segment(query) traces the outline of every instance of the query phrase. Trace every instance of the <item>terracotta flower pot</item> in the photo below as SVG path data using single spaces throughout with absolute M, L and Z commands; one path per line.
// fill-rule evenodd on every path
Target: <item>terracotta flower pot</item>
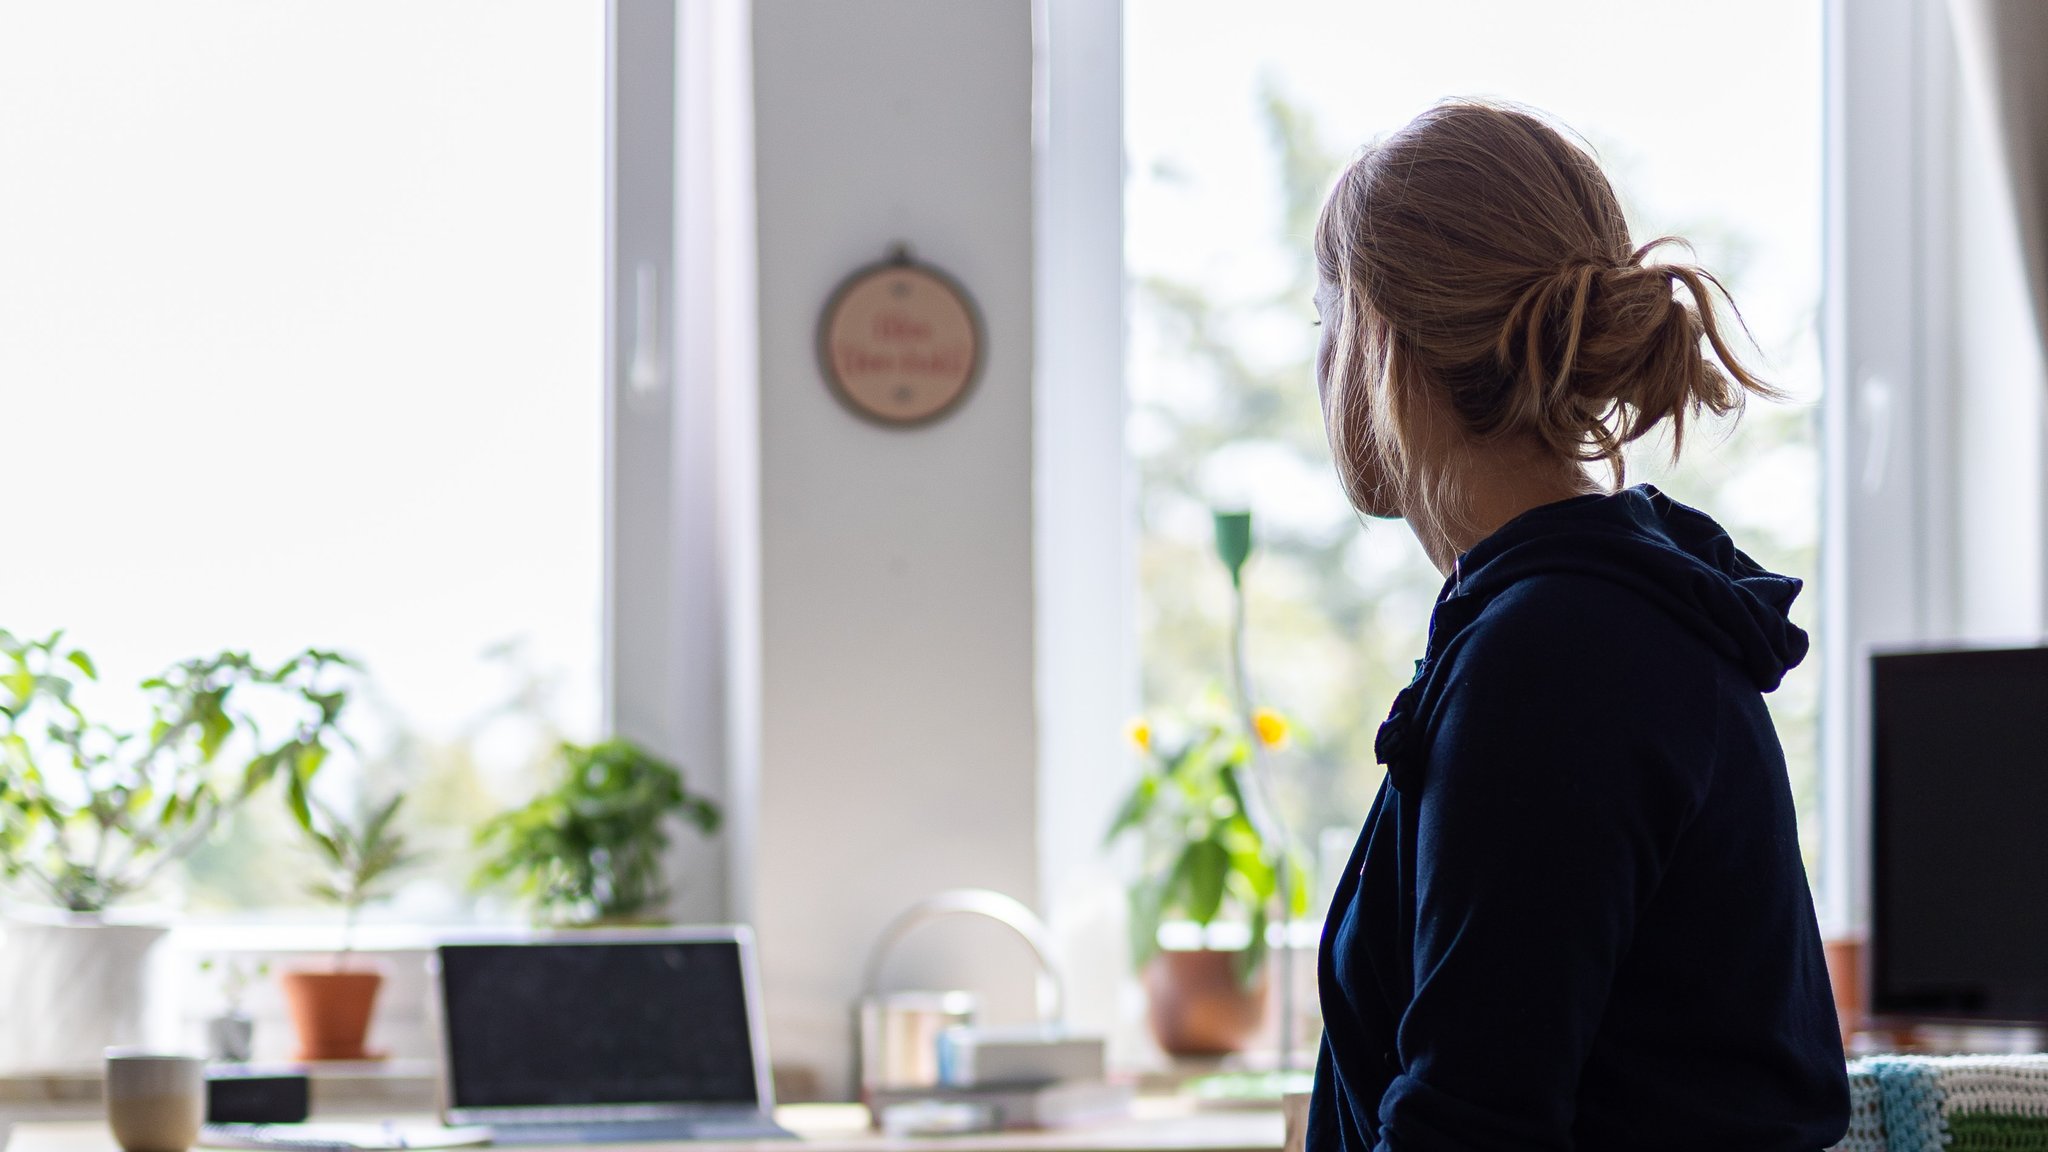
M 1854 1035 L 1864 1027 L 1863 947 L 1861 940 L 1850 938 L 1835 938 L 1824 941 L 1824 957 L 1830 981 L 1844 1049 L 1852 1048 Z
M 285 971 L 280 978 L 299 1043 L 296 1060 L 362 1060 L 372 1058 L 363 1047 L 382 977 L 379 973 L 359 971 Z
M 1241 1051 L 1263 1022 L 1268 1001 L 1270 965 L 1262 965 L 1248 986 L 1237 975 L 1238 951 L 1204 950 L 1161 950 L 1146 966 L 1144 975 L 1150 1026 L 1161 1048 L 1175 1056 L 1222 1055 Z

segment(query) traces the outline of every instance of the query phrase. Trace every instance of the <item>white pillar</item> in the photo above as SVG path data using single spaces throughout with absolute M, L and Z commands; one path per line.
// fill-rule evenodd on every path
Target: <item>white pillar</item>
M 1031 6 L 1023 0 L 756 0 L 754 7 L 755 176 L 759 262 L 759 777 L 751 904 L 760 939 L 774 1061 L 815 1074 L 822 1095 L 852 1092 L 852 1011 L 866 954 L 887 919 L 915 899 L 949 886 L 984 886 L 1038 903 L 1032 532 L 1033 195 Z M 976 297 L 987 329 L 985 370 L 964 404 L 938 423 L 909 431 L 880 427 L 852 417 L 828 392 L 816 365 L 813 339 L 819 311 L 836 282 L 900 242 L 957 278 Z M 936 929 L 913 937 L 895 983 L 979 989 L 998 1018 L 1030 1010 L 1030 962 L 1001 934 Z

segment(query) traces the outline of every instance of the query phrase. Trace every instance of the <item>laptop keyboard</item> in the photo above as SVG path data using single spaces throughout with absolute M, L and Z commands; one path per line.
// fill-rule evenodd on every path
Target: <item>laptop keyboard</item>
M 448 1127 L 368 1123 L 208 1123 L 202 1127 L 198 1145 L 208 1148 L 260 1149 L 270 1152 L 397 1152 L 409 1149 L 442 1149 L 487 1144 L 490 1133 L 484 1127 Z
M 598 1143 L 664 1142 L 702 1140 L 748 1140 L 793 1139 L 795 1135 L 761 1115 L 747 1117 L 647 1120 L 602 1122 L 527 1123 L 492 1126 L 492 1144 L 563 1145 Z

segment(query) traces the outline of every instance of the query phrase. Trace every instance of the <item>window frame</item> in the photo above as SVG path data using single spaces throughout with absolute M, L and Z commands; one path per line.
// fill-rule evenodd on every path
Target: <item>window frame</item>
M 748 5 L 746 0 L 608 0 L 606 11 L 605 587 L 603 701 L 607 732 L 637 742 L 683 767 L 690 788 L 722 805 L 727 819 L 717 838 L 679 835 L 669 851 L 670 915 L 683 922 L 747 919 L 758 718 L 758 438 L 754 387 L 753 224 Z
M 1040 902 L 1066 972 L 1070 1020 L 1106 1032 L 1130 1028 L 1118 1008 L 1120 987 L 1130 967 L 1126 931 L 1105 929 L 1105 915 L 1121 923 L 1122 903 L 1105 912 L 1100 892 L 1121 889 L 1126 863 L 1103 852 L 1100 839 L 1139 768 L 1127 751 L 1121 729 L 1139 709 L 1135 477 L 1125 441 L 1128 404 L 1126 331 L 1129 288 L 1124 251 L 1124 28 L 1122 0 L 1035 0 L 1034 9 L 1035 248 L 1032 471 L 1033 494 L 1034 680 L 1038 718 L 1038 867 Z
M 1870 885 L 1870 654 L 1875 651 L 1939 641 L 1956 632 L 1953 339 L 1944 306 L 1953 288 L 1948 163 L 1951 151 L 1953 49 L 1943 8 L 1933 0 L 1827 0 L 1824 16 L 1824 211 L 1822 462 L 1823 690 L 1821 706 L 1823 847 L 1815 896 L 1826 936 L 1860 938 L 1868 925 Z

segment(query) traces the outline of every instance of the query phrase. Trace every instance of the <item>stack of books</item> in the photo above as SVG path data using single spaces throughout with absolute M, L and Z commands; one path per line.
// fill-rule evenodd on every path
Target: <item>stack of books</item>
M 1100 1037 L 1076 1037 L 1054 1028 L 1011 1029 L 955 1028 L 942 1034 L 939 1041 L 939 1085 L 934 1087 L 876 1090 L 868 1104 L 878 1116 L 894 1105 L 935 1102 L 987 1107 L 996 1125 L 1006 1129 L 1068 1128 L 1116 1121 L 1129 1117 L 1136 1090 L 1132 1084 L 1110 1082 L 1105 1075 L 1104 1043 Z

